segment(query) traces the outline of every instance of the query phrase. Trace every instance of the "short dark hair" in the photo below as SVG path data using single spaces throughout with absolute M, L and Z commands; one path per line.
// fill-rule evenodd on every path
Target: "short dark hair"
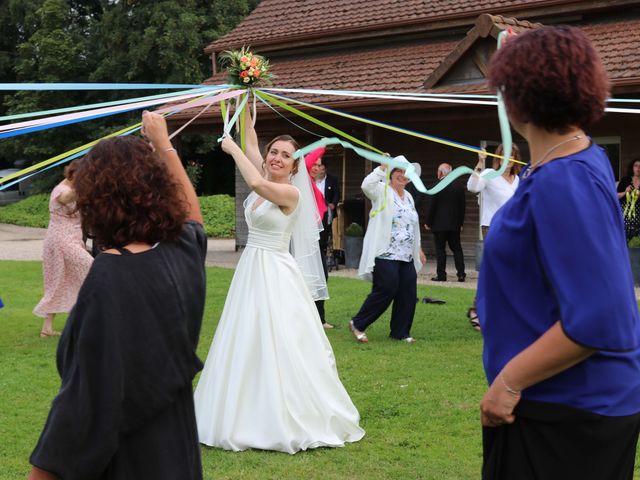
M 178 239 L 188 215 L 188 205 L 182 186 L 173 179 L 165 164 L 152 150 L 148 143 L 139 137 L 126 136 L 102 140 L 96 144 L 78 165 L 73 183 L 77 194 L 77 203 L 81 216 L 83 229 L 103 249 L 122 247 L 133 242 L 142 242 L 150 244 Z
M 494 90 L 501 90 L 510 116 L 520 122 L 531 123 L 550 132 L 565 133 L 572 127 L 586 128 L 600 119 L 604 113 L 606 100 L 609 94 L 609 81 L 599 56 L 589 39 L 580 29 L 567 26 L 537 28 L 508 39 L 503 47 L 494 54 L 489 67 L 489 85 Z

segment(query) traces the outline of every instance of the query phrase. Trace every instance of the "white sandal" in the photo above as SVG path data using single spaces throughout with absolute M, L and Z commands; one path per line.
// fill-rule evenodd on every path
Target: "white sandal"
M 368 339 L 367 334 L 356 329 L 353 323 L 353 319 L 349 323 L 349 328 L 353 334 L 356 338 L 358 342 L 363 343 L 368 343 Z

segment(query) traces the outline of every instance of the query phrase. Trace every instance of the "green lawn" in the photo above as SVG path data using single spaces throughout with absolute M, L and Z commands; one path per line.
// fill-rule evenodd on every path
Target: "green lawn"
M 203 465 L 205 479 L 386 479 L 479 479 L 481 460 L 481 440 L 477 405 L 485 387 L 481 361 L 481 337 L 468 326 L 464 313 L 475 292 L 465 289 L 419 286 L 419 296 L 427 295 L 447 300 L 447 305 L 418 305 L 412 334 L 419 340 L 412 346 L 388 339 L 388 313 L 368 330 L 369 345 L 356 344 L 345 325 L 360 305 L 370 287 L 367 282 L 333 277 L 330 281 L 331 298 L 326 305 L 328 320 L 341 328 L 327 332 L 336 354 L 340 376 L 362 416 L 361 424 L 367 433 L 362 441 L 337 449 L 318 449 L 290 456 L 282 453 L 254 451 L 235 453 L 203 447 Z M 22 479 L 28 469 L 27 459 L 42 427 L 51 401 L 59 385 L 55 364 L 56 339 L 39 339 L 40 320 L 30 313 L 42 293 L 40 262 L 0 262 L 0 294 L 6 306 L 0 312 L 3 333 L 0 337 L 0 389 L 2 400 L 0 411 L 0 480 Z M 206 356 L 233 271 L 209 267 L 207 304 L 199 351 L 201 358 Z M 640 479 L 640 469 L 637 465 L 636 476 Z

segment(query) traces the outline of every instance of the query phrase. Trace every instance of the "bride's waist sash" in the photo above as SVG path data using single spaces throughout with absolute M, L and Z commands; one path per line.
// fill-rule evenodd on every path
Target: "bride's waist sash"
M 247 247 L 252 247 L 261 249 L 281 252 L 285 252 L 289 250 L 289 247 L 291 234 L 282 232 L 272 232 L 264 230 L 250 229 L 247 242 Z

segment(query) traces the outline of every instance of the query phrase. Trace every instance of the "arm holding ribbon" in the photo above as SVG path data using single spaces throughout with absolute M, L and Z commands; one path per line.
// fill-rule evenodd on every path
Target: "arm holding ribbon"
M 245 107 L 243 124 L 245 131 L 245 148 L 246 156 L 260 173 L 264 173 L 263 159 L 260 152 L 257 134 L 255 130 L 254 123 L 249 108 Z

